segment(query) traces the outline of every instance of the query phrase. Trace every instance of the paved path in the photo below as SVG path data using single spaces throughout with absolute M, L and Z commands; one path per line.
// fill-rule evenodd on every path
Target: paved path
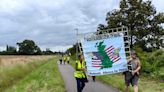
M 60 71 L 64 81 L 65 82 L 66 92 L 77 92 L 76 85 L 76 81 L 73 75 L 74 71 L 74 70 L 70 65 L 66 64 L 67 65 L 62 65 L 58 64 L 59 70 Z M 93 79 L 89 78 L 89 83 L 86 83 L 86 85 L 83 91 L 84 92 L 119 92 L 119 91 L 111 87 L 100 82 L 101 81 L 92 82 L 92 80 Z

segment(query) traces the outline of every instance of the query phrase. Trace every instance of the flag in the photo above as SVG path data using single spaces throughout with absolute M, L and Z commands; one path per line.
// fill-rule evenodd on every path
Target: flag
M 96 67 L 99 68 L 103 65 L 101 65 L 102 61 L 99 59 L 92 59 L 92 67 Z
M 110 59 L 112 60 L 110 61 L 116 62 L 120 60 L 121 59 L 119 55 L 119 53 L 114 53 L 114 50 L 117 50 L 112 46 L 111 46 L 106 49 L 105 50 L 105 51 Z

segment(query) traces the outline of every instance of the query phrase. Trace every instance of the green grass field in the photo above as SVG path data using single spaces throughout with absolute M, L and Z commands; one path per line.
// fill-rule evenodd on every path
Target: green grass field
M 55 59 L 51 59 L 47 61 L 45 61 L 47 62 L 41 65 L 37 68 L 36 69 L 32 69 L 32 72 L 27 75 L 22 79 L 16 82 L 11 87 L 5 88 L 7 89 L 2 91 L 7 92 L 65 92 L 64 83 L 58 70 L 57 63 L 56 64 L 57 59 L 57 58 Z

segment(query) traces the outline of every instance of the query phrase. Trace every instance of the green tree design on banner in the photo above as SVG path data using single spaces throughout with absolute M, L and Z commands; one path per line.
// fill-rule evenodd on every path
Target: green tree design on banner
M 108 56 L 106 52 L 105 53 L 105 49 L 106 45 L 103 45 L 104 41 L 100 42 L 95 44 L 97 44 L 97 49 L 99 54 L 103 57 L 102 64 L 100 65 L 102 65 L 101 69 L 105 68 L 109 68 L 112 67 L 113 62 L 111 60 Z

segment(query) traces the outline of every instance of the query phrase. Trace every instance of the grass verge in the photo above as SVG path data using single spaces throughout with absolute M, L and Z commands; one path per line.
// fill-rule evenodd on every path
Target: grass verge
M 5 67 L 0 67 L 0 92 L 4 91 L 5 89 L 11 86 L 23 78 L 28 74 L 34 70 L 35 69 L 44 64 L 45 64 L 45 61 L 40 61 L 38 62 L 30 62 L 26 64 L 21 65 L 19 64 L 11 66 Z
M 124 80 L 123 76 L 120 74 L 112 74 L 110 75 L 98 76 L 97 79 L 103 82 L 103 83 L 111 85 L 113 87 L 118 89 L 119 90 L 121 91 L 119 92 L 124 92 L 125 87 Z M 129 90 L 129 92 L 133 92 L 131 87 Z M 140 90 L 139 92 L 141 92 Z
M 139 92 L 164 92 L 164 83 L 160 82 L 154 80 L 154 81 L 142 76 L 140 76 L 139 85 Z M 111 75 L 99 76 L 96 78 L 101 81 L 114 87 L 115 88 L 119 89 L 121 91 L 119 92 L 124 92 L 125 87 L 124 80 L 124 76 L 120 74 L 115 74 Z M 128 92 L 133 92 L 133 89 L 130 85 L 130 91 Z
M 64 83 L 58 70 L 57 63 L 56 64 L 57 59 L 51 59 L 51 60 L 37 69 L 35 70 L 27 76 L 22 80 L 16 84 L 12 87 L 6 90 L 5 92 L 65 92 Z

